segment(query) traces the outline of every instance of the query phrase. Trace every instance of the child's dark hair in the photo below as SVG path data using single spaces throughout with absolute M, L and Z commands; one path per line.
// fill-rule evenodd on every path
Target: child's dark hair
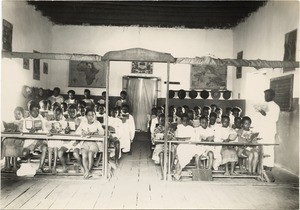
M 73 109 L 77 110 L 76 109 L 78 108 L 73 104 L 71 104 L 70 106 L 69 104 L 68 110 Z
M 161 118 L 165 118 L 165 114 L 163 113 L 162 113 L 158 116 L 159 120 Z
M 122 95 L 122 94 L 126 96 L 127 96 L 127 92 L 123 90 L 123 91 L 120 92 L 120 95 Z
M 103 96 L 106 96 L 106 91 L 104 91 L 100 94 Z
M 242 119 L 242 124 L 246 121 L 248 120 L 250 123 L 251 124 L 252 122 L 251 118 L 247 116 L 244 116 Z
M 84 101 L 79 101 L 78 105 L 81 107 L 86 107 L 86 102 Z
M 67 93 L 67 94 L 72 93 L 74 95 L 75 95 L 75 91 L 73 90 L 69 90 Z
M 60 104 L 63 105 L 63 106 L 66 110 L 67 106 L 67 103 L 64 102 Z
M 209 116 L 209 117 L 213 117 L 217 118 L 217 113 L 215 112 L 211 112 Z
M 209 110 L 210 112 L 211 108 L 209 106 L 205 106 L 201 109 L 204 110 Z
M 60 93 L 60 88 L 58 87 L 56 87 L 52 90 L 55 91 L 56 91 Z
M 228 119 L 230 122 L 230 120 L 229 116 L 225 115 L 222 115 L 221 119 L 223 122 L 224 119 Z
M 183 113 L 181 117 L 181 119 L 182 121 L 184 117 L 188 119 L 189 121 L 189 118 L 187 114 L 188 113 Z
M 242 118 L 240 117 L 235 117 L 234 120 L 235 123 L 237 120 L 242 120 Z
M 87 108 L 85 112 L 86 117 L 88 113 L 89 112 L 93 112 L 95 115 L 95 113 L 94 109 L 90 108 Z
M 122 104 L 121 108 L 125 108 L 129 109 L 129 105 L 127 104 Z
M 85 88 L 84 93 L 89 93 L 90 95 L 90 90 L 88 89 L 86 89 Z
M 55 114 L 58 110 L 60 113 L 63 113 L 63 111 L 61 107 L 57 107 L 54 111 Z
M 208 118 L 206 116 L 202 116 L 199 118 L 199 122 L 200 121 L 204 119 L 207 121 L 208 121 Z
M 32 108 L 36 108 L 40 109 L 40 107 L 38 103 L 36 102 L 32 102 L 29 107 L 29 110 L 31 111 L 34 109 Z
M 24 117 L 24 108 L 19 106 L 15 108 L 14 112 L 19 111 L 21 112 Z

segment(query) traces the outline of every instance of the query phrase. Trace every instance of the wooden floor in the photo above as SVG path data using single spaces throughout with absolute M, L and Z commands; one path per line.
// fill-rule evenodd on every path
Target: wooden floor
M 10 174 L 2 174 L 1 181 L 1 209 L 118 209 L 122 208 L 129 209 L 209 209 L 213 208 L 232 209 L 299 209 L 299 179 L 288 174 L 283 175 L 279 170 L 275 171 L 276 175 L 281 177 L 277 183 L 267 184 L 255 180 L 237 179 L 222 179 L 211 182 L 199 182 L 185 181 L 177 182 L 169 181 L 165 182 L 161 180 L 161 172 L 159 167 L 155 165 L 149 157 L 149 148 L 144 136 L 140 134 L 133 144 L 133 155 L 122 155 L 120 166 L 115 172 L 113 177 L 109 182 L 100 177 L 94 177 L 86 181 L 82 177 L 48 176 L 42 175 L 32 178 L 25 178 L 13 176 Z

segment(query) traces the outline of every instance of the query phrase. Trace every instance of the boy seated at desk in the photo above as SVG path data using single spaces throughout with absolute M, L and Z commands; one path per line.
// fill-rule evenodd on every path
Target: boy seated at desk
M 2 160 L 4 156 L 5 158 L 5 166 L 4 170 L 9 170 L 13 169 L 14 171 L 17 170 L 17 157 L 21 157 L 23 148 L 24 141 L 21 139 L 9 138 L 7 138 L 1 142 L 1 158 Z M 15 119 L 13 122 L 9 123 L 3 122 L 4 128 L 4 132 L 22 132 L 24 120 L 24 109 L 21 107 L 16 107 L 14 111 L 14 115 Z
M 84 172 L 84 178 L 88 179 L 92 177 L 92 173 L 91 172 L 93 165 L 94 161 L 94 157 L 99 151 L 103 153 L 103 142 L 89 141 L 83 141 L 82 144 L 81 148 L 83 164 Z M 82 121 L 81 122 L 81 123 L 77 129 L 76 132 L 77 135 L 81 135 L 87 137 L 89 137 L 93 135 L 104 135 L 104 131 L 100 122 L 96 120 L 94 110 L 90 108 L 87 108 L 86 113 L 86 119 L 88 120 Z
M 83 167 L 82 162 L 80 154 L 81 145 L 79 144 L 81 140 L 72 140 L 68 141 L 63 141 L 61 146 L 58 152 L 58 156 L 63 167 L 63 172 L 67 172 L 67 163 L 66 165 L 67 160 L 66 155 L 68 151 L 73 150 L 73 155 L 77 162 L 74 167 L 77 174 L 78 172 L 79 174 L 79 170 L 84 168 Z M 65 120 L 67 124 L 66 128 L 65 129 L 65 134 L 75 134 L 76 129 L 79 127 L 81 121 L 80 120 L 76 115 L 77 114 L 76 105 L 72 104 L 73 105 L 70 105 L 68 109 L 68 113 L 69 117 Z
M 46 133 L 46 129 L 45 124 L 46 126 L 46 121 L 39 113 L 39 105 L 36 103 L 31 103 L 29 107 L 29 117 L 27 117 L 24 121 L 23 128 L 23 132 L 26 133 Z M 34 152 L 33 151 L 38 148 L 41 152 L 40 162 L 39 167 L 37 171 L 40 172 L 44 172 L 44 166 L 47 149 L 47 144 L 45 140 L 26 139 L 24 142 L 24 147 L 22 152 L 23 156 L 24 157 L 29 158 L 30 152 Z
M 164 114 L 160 114 L 158 120 L 158 126 L 155 128 L 153 133 L 151 133 L 151 139 L 154 144 L 155 139 L 156 140 L 162 140 L 164 139 L 165 127 L 165 116 Z M 160 164 L 162 170 L 163 172 L 164 161 L 163 163 L 164 157 L 164 143 L 160 143 L 162 144 L 156 144 L 153 153 L 152 158 L 155 162 L 156 164 Z M 175 149 L 174 145 L 172 145 L 171 150 L 171 155 L 170 159 L 171 161 L 170 168 L 174 167 L 173 166 L 174 161 Z M 168 140 L 173 140 L 174 136 L 174 132 L 171 127 L 169 127 L 168 132 Z
M 195 155 L 201 155 L 203 152 L 200 146 L 193 144 L 179 144 L 177 147 L 177 154 L 178 160 L 176 166 L 174 177 L 175 180 L 179 180 L 181 175 L 182 170 L 191 160 Z M 188 124 L 189 120 L 188 116 L 185 112 L 184 114 L 182 114 L 181 120 L 182 124 L 177 125 L 177 129 L 175 133 L 175 137 L 178 138 L 176 139 L 181 138 L 186 141 L 194 141 L 195 137 L 195 131 L 193 127 L 189 125 Z
M 248 173 L 251 175 L 256 175 L 256 170 L 258 162 L 258 151 L 256 146 L 242 146 L 238 148 L 238 157 L 247 157 L 248 161 L 247 168 Z M 256 143 L 256 138 L 257 140 L 258 133 L 254 133 L 250 128 L 252 122 L 250 117 L 246 116 L 242 118 L 242 128 L 237 131 L 238 137 L 238 142 L 247 143 Z

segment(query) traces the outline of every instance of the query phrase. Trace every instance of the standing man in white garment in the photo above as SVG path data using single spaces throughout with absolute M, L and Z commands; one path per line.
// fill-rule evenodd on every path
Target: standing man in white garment
M 273 144 L 275 143 L 275 139 L 277 132 L 277 122 L 279 118 L 280 108 L 277 103 L 273 101 L 275 97 L 275 91 L 271 89 L 268 89 L 264 91 L 266 104 L 264 109 L 261 109 L 257 111 L 261 114 L 261 121 L 260 136 L 262 139 L 261 143 L 269 143 Z M 270 172 L 274 166 L 274 145 L 272 146 L 264 146 L 264 155 L 266 156 L 263 161 L 264 169 L 268 172 Z M 274 177 L 270 178 L 271 181 L 275 181 Z

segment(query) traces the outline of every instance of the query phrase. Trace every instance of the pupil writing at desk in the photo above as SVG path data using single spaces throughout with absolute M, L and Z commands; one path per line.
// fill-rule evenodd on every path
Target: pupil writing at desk
M 91 169 L 92 169 L 94 161 L 94 157 L 99 151 L 103 153 L 103 142 L 87 141 L 83 141 L 81 148 L 83 165 L 84 169 L 84 178 L 88 178 L 92 177 Z M 82 121 L 80 125 L 76 130 L 76 134 L 84 136 L 100 135 L 104 135 L 104 131 L 100 122 L 96 120 L 95 119 L 95 113 L 93 109 L 88 108 L 86 111 L 86 121 Z
M 79 173 L 79 169 L 83 169 L 82 160 L 81 161 L 80 151 L 81 147 L 79 139 L 75 141 L 73 140 L 69 141 L 63 141 L 62 145 L 58 151 L 58 156 L 63 167 L 63 172 L 67 172 L 66 155 L 69 150 L 73 149 L 73 155 L 77 162 L 74 166 L 76 173 Z M 76 129 L 79 127 L 81 121 L 80 120 L 76 115 L 77 114 L 76 107 L 74 104 L 69 106 L 68 110 L 68 114 L 69 116 L 66 120 L 67 126 L 65 129 L 65 134 L 75 134 Z
M 29 107 L 29 117 L 24 120 L 23 131 L 25 133 L 46 133 L 46 126 L 45 128 L 46 121 L 39 113 L 39 105 L 36 103 L 32 103 Z M 24 142 L 23 156 L 27 158 L 29 158 L 29 156 L 30 152 L 34 152 L 35 149 L 40 148 L 41 154 L 39 167 L 37 171 L 40 172 L 44 172 L 44 165 L 47 149 L 47 144 L 45 141 L 41 140 L 30 139 L 26 139 Z
M 158 119 L 158 123 L 159 125 L 155 128 L 153 133 L 151 133 L 151 138 L 153 142 L 156 138 L 158 140 L 162 140 L 164 139 L 165 125 L 165 116 L 164 114 L 160 114 Z M 163 172 L 164 161 L 163 163 L 164 157 L 164 144 L 156 144 L 153 153 L 152 158 L 155 162 L 156 164 L 160 164 L 162 170 Z M 174 145 L 172 145 L 171 150 L 171 158 L 170 156 L 171 163 L 170 167 L 172 168 L 173 167 L 174 159 L 175 149 Z M 168 136 L 168 140 L 172 140 L 174 137 L 174 133 L 170 127 L 169 125 Z
M 12 168 L 15 172 L 17 169 L 17 157 L 21 157 L 22 155 L 23 144 L 23 140 L 11 138 L 8 138 L 1 142 L 1 160 L 4 156 L 5 158 L 5 170 L 10 171 Z M 24 109 L 21 107 L 16 107 L 14 111 L 14 115 L 15 119 L 12 123 L 5 123 L 5 132 L 18 132 L 22 131 L 23 127 L 24 119 Z
M 200 155 L 201 151 L 199 151 L 198 146 L 190 144 L 179 144 L 177 148 L 177 152 L 178 162 L 177 161 L 174 177 L 177 180 L 179 180 L 181 175 L 182 169 L 190 162 L 191 158 L 197 154 Z M 182 114 L 181 120 L 182 124 L 179 124 L 175 133 L 175 137 L 183 138 L 187 138 L 190 140 L 194 140 L 195 136 L 194 133 L 194 129 L 192 126 L 188 125 L 189 120 L 188 116 L 186 113 Z
M 48 129 L 50 134 L 59 134 L 63 133 L 66 126 L 65 121 L 63 115 L 63 110 L 59 107 L 54 110 L 54 120 L 50 121 L 47 122 L 47 129 Z M 60 140 L 48 140 L 48 152 L 49 168 L 49 172 L 56 173 L 57 160 L 58 154 L 58 148 L 60 148 L 62 144 L 62 141 Z M 53 168 L 52 165 L 52 154 L 54 155 L 53 160 Z
M 221 150 L 222 161 L 221 162 L 222 165 L 225 164 L 225 174 L 223 174 L 227 176 L 232 175 L 237 175 L 234 170 L 235 168 L 235 164 L 238 160 L 237 153 L 234 147 L 232 146 L 223 146 Z M 230 121 L 230 120 L 229 116 L 224 115 L 226 116 L 222 116 L 221 122 L 223 127 L 219 127 L 216 131 L 216 142 L 227 142 L 234 141 L 237 136 L 236 131 L 229 127 Z M 230 165 L 230 174 L 229 171 L 229 163 Z
M 247 169 L 248 173 L 251 175 L 256 175 L 256 170 L 258 162 L 258 152 L 256 147 L 252 147 L 248 146 L 245 147 L 243 146 L 238 148 L 238 157 L 244 157 L 246 156 L 248 160 Z M 250 128 L 252 122 L 250 117 L 245 116 L 242 120 L 242 129 L 240 129 L 237 131 L 238 137 L 238 142 L 247 143 L 253 143 L 253 141 L 251 138 L 253 132 Z M 241 166 L 240 164 L 240 168 L 242 168 Z

